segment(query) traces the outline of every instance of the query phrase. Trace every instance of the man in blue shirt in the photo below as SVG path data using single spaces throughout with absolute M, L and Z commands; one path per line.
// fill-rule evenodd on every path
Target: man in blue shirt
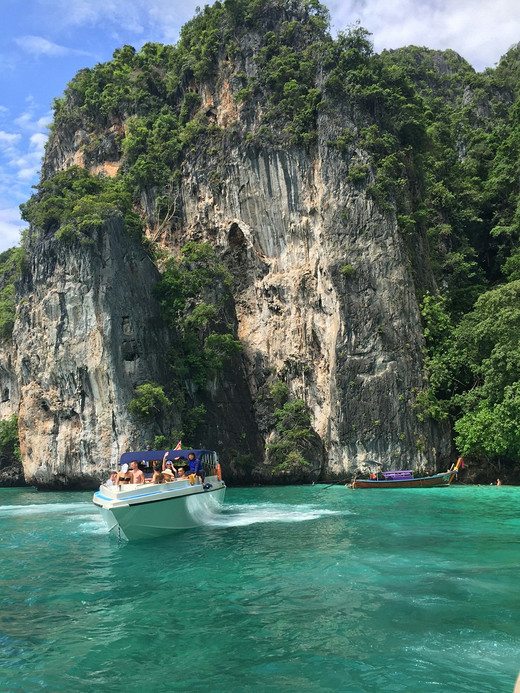
M 204 470 L 200 461 L 192 451 L 188 455 L 188 461 L 190 469 L 190 473 L 196 475 L 200 479 L 202 484 L 204 484 L 204 480 L 205 476 Z

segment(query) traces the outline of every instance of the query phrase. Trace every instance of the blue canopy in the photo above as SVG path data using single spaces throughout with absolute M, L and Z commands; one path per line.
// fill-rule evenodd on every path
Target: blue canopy
M 147 462 L 162 461 L 164 456 L 167 451 L 163 450 L 147 450 L 143 451 L 122 453 L 119 464 L 129 464 L 133 461 L 142 462 Z M 174 462 L 176 464 L 182 461 L 187 461 L 189 453 L 194 453 L 196 458 L 200 460 L 204 455 L 217 455 L 214 451 L 202 449 L 183 449 L 181 450 L 169 450 L 167 460 Z M 175 458 L 179 458 L 177 461 Z

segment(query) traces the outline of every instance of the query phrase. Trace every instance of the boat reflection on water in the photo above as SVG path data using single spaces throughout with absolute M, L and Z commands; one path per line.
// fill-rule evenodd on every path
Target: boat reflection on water
M 213 451 L 188 449 L 171 451 L 170 455 L 165 451 L 143 451 L 126 453 L 120 457 L 120 465 L 136 460 L 142 463 L 147 463 L 162 459 L 164 455 L 176 465 L 187 464 L 189 453 L 193 453 L 200 462 L 205 473 L 202 479 L 193 474 L 162 483 L 118 484 L 111 486 L 103 483 L 93 497 L 93 503 L 98 507 L 109 532 L 116 533 L 129 540 L 152 538 L 166 535 L 173 532 L 188 529 L 206 524 L 219 512 L 224 500 L 226 485 L 222 479 L 217 453 Z

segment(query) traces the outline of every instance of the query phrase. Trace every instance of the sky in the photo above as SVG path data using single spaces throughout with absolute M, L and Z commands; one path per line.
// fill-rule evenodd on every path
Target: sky
M 139 49 L 145 42 L 177 43 L 180 29 L 195 13 L 197 7 L 209 3 L 199 0 L 0 0 L 2 27 L 0 38 L 0 252 L 19 244 L 21 230 L 27 225 L 20 220 L 19 205 L 30 197 L 37 182 L 52 112 L 53 99 L 62 95 L 67 84 L 80 69 L 110 60 L 115 49 L 127 44 Z M 520 41 L 520 13 L 517 0 L 321 0 L 330 10 L 332 35 L 358 23 L 371 32 L 375 51 L 413 45 L 455 50 L 479 71 L 495 66 L 510 47 Z

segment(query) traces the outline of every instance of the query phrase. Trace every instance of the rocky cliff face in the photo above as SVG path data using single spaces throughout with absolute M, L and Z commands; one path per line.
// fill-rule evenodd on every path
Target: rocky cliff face
M 229 148 L 225 153 L 226 165 L 221 169 L 222 193 L 216 196 L 200 176 L 200 165 L 186 171 L 183 188 L 183 238 L 212 238 L 236 278 L 235 299 L 239 337 L 244 345 L 247 377 L 253 403 L 264 390 L 270 368 L 289 385 L 292 395 L 305 401 L 312 412 L 313 427 L 325 446 L 325 460 L 318 467 L 326 477 L 354 469 L 368 459 L 405 467 L 435 467 L 449 456 L 449 432 L 418 423 L 414 409 L 415 393 L 422 388 L 421 324 L 415 287 L 407 249 L 398 231 L 395 217 L 383 216 L 363 192 L 346 182 L 347 169 L 342 159 L 323 146 L 314 160 L 297 151 L 250 149 Z M 324 123 L 324 140 L 328 133 Z
M 0 348 L 0 421 L 7 421 L 18 415 L 20 401 L 18 377 L 15 365 L 16 357 L 14 347 L 10 342 L 2 341 Z M 17 487 L 26 485 L 22 465 L 14 456 L 0 464 L 0 486 L 5 487 L 17 486 Z
M 160 231 L 161 248 L 175 254 L 189 240 L 210 242 L 234 276 L 232 318 L 245 351 L 200 394 L 210 414 L 198 432 L 201 444 L 223 450 L 225 469 L 231 481 L 311 480 L 346 476 L 371 459 L 395 468 L 443 468 L 450 458 L 450 431 L 442 425 L 417 421 L 414 394 L 423 387 L 422 337 L 416 284 L 432 285 L 421 236 L 417 236 L 413 250 L 398 229 L 395 213 L 380 209 L 365 192 L 373 174 L 367 153 L 360 149 L 347 155 L 329 143 L 348 127 L 354 134 L 359 126 L 347 105 L 344 112 L 323 113 L 318 117 L 316 142 L 311 148 L 289 144 L 282 135 L 262 136 L 261 106 L 244 105 L 234 97 L 242 82 L 236 74 L 255 75 L 255 36 L 243 40 L 234 63 L 222 62 L 218 79 L 195 86 L 200 96 L 200 109 L 221 131 L 217 142 L 194 147 L 184 160 L 177 217 Z M 127 237 L 120 222 L 111 220 L 89 245 L 67 246 L 50 237 L 40 237 L 28 248 L 30 268 L 19 288 L 21 302 L 14 337 L 17 350 L 16 370 L 19 376 L 21 445 L 27 479 L 40 486 L 93 485 L 122 452 L 143 444 L 149 431 L 137 430 L 126 409 L 136 385 L 145 381 L 165 382 L 168 376 L 163 355 L 171 337 L 161 326 L 158 307 L 150 291 L 159 274 L 143 249 Z M 265 404 L 271 384 L 277 380 L 286 384 L 291 398 L 304 400 L 310 414 L 313 436 L 307 451 L 308 466 L 293 474 L 272 477 L 269 445 L 278 439 L 271 412 Z M 93 158 L 85 159 L 82 147 L 94 136 L 84 124 L 75 131 L 53 132 L 43 169 L 47 176 L 76 162 L 112 176 L 121 164 L 113 133 L 125 129 L 119 120 L 108 129 Z M 366 164 L 368 179 L 360 184 L 348 180 L 354 154 L 356 162 Z M 143 191 L 143 212 L 150 216 L 155 192 Z M 249 456 L 247 465 L 237 462 L 246 450 Z
M 6 419 L 13 415 L 18 413 L 20 401 L 19 392 L 19 385 L 15 365 L 15 351 L 13 345 L 6 342 L 4 342 L 0 351 L 0 419 Z
M 136 429 L 127 409 L 135 384 L 147 379 L 164 377 L 163 355 L 168 346 L 168 334 L 164 329 L 151 291 L 159 273 L 139 243 L 130 241 L 120 220 L 113 219 L 94 235 L 92 243 L 86 246 L 63 244 L 51 237 L 39 238 L 30 249 L 31 266 L 19 288 L 22 295 L 14 336 L 17 352 L 16 370 L 19 378 L 20 394 L 19 426 L 21 450 L 27 481 L 40 487 L 92 487 L 114 464 L 119 455 L 145 439 L 148 431 Z

